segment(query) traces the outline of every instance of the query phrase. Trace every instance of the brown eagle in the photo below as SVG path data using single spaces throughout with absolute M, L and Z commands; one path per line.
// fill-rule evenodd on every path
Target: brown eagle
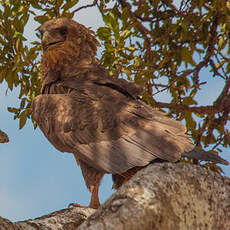
M 46 22 L 39 29 L 41 36 L 43 50 L 42 63 L 42 94 L 36 97 L 33 102 L 33 117 L 46 137 L 59 151 L 73 153 L 77 162 L 80 166 L 87 186 L 91 193 L 91 201 L 89 207 L 95 208 L 99 207 L 98 191 L 101 179 L 105 173 L 113 174 L 114 188 L 118 188 L 130 178 L 139 170 L 154 161 L 161 160 L 176 162 L 183 156 L 189 156 L 201 160 L 211 160 L 218 163 L 228 164 L 225 160 L 213 154 L 194 150 L 194 145 L 185 133 L 186 129 L 182 123 L 167 117 L 164 113 L 152 108 L 138 98 L 143 90 L 136 84 L 124 80 L 111 78 L 103 68 L 95 57 L 99 43 L 91 30 L 73 20 L 65 18 L 60 18 Z

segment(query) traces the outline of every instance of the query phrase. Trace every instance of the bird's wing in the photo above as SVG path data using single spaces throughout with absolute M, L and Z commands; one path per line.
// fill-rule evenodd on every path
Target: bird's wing
M 68 94 L 57 94 L 41 95 L 36 97 L 33 103 L 33 115 L 39 126 L 45 135 L 56 148 L 63 152 L 76 152 L 81 159 L 91 166 L 99 170 L 110 173 L 121 173 L 133 167 L 146 165 L 154 159 L 159 158 L 174 162 L 180 159 L 182 152 L 191 150 L 194 146 L 185 134 L 185 127 L 179 122 L 167 117 L 162 112 L 155 110 L 141 102 L 133 99 L 113 87 L 92 83 L 94 82 L 86 81 L 80 84 Z
M 78 69 L 74 71 L 73 72 L 71 77 L 70 78 L 66 78 L 62 83 L 62 85 L 67 86 L 65 87 L 76 89 L 80 87 L 84 87 L 86 83 L 94 83 L 99 85 L 108 87 L 118 91 L 134 99 L 143 94 L 144 90 L 144 85 L 140 84 L 136 84 L 135 82 L 129 82 L 123 79 L 117 79 L 113 78 L 107 74 L 104 70 L 97 67 L 95 68 L 92 64 L 92 66 L 82 72 Z M 76 78 L 76 75 L 84 75 L 85 76 L 84 77 L 80 77 Z M 90 72 L 84 74 L 89 68 Z
M 183 152 L 182 155 L 183 157 L 187 157 L 198 160 L 203 161 L 210 161 L 214 163 L 218 163 L 226 165 L 229 165 L 229 162 L 226 160 L 215 154 L 214 153 L 205 151 L 199 148 L 194 148 L 192 151 L 188 152 Z

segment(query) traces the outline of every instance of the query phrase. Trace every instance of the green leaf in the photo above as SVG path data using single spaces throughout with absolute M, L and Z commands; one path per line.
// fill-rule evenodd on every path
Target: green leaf
M 191 97 L 184 97 L 183 100 L 183 104 L 188 105 L 192 105 L 193 104 L 197 105 L 197 101 L 196 101 Z
M 26 110 L 25 110 L 20 114 L 19 118 L 20 116 L 19 121 L 19 129 L 22 129 L 24 126 L 26 122 L 27 118 Z
M 25 11 L 21 19 L 21 23 L 22 23 L 24 27 L 28 21 L 29 17 L 29 14 L 26 12 Z
M 105 23 L 115 34 L 115 36 L 119 34 L 119 24 L 116 17 L 115 17 L 114 13 L 110 12 L 109 13 L 109 14 L 103 16 L 103 19 Z
M 107 27 L 100 27 L 97 31 L 97 35 L 101 40 L 105 40 L 105 41 L 109 39 L 111 36 L 111 29 Z
M 55 2 L 56 8 L 60 8 L 63 3 L 64 0 L 56 0 Z
M 140 57 L 136 56 L 134 58 L 134 66 L 137 67 L 141 65 L 141 61 Z
M 182 58 L 186 65 L 186 67 L 188 63 L 192 65 L 192 66 L 196 66 L 195 60 L 194 62 L 192 55 L 194 54 L 186 47 L 182 47 L 181 52 L 181 54 Z
M 131 71 L 127 68 L 126 67 L 122 67 L 121 71 L 125 73 L 126 74 L 128 75 L 126 76 L 130 76 L 131 75 Z
M 34 17 L 35 20 L 41 24 L 45 23 L 46 21 L 50 20 L 50 17 L 43 15 L 42 16 L 38 16 Z
M 5 79 L 7 82 L 9 89 L 12 90 L 13 88 L 13 74 L 16 74 L 13 72 L 7 71 Z
M 191 113 L 189 112 L 185 112 L 185 114 L 186 126 L 188 130 L 195 130 L 196 127 L 196 123 L 193 118 Z
M 122 31 L 120 35 L 122 38 L 123 39 L 125 39 L 130 36 L 131 32 L 130 30 L 125 30 L 123 31 Z
M 19 110 L 19 109 L 11 107 L 9 107 L 7 108 L 9 112 L 13 113 L 17 113 Z
M 219 52 L 223 49 L 224 49 L 227 44 L 227 40 L 225 39 L 223 38 L 225 37 L 221 37 L 219 41 L 218 42 L 218 48 L 217 52 Z
M 66 2 L 62 7 L 63 10 L 66 11 L 73 7 L 75 5 L 80 1 L 78 0 L 70 0 L 66 1 Z

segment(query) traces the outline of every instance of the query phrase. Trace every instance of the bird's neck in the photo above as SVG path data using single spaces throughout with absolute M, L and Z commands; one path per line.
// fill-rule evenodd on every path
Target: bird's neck
M 83 75 L 84 73 L 96 68 L 99 64 L 96 58 L 90 55 L 86 52 L 84 50 L 80 50 L 78 47 L 69 45 L 71 47 L 60 46 L 55 48 L 53 47 L 49 48 L 43 53 L 42 60 L 42 77 L 43 87 L 48 84 L 50 84 L 59 80 L 63 80 L 67 78 L 73 77 L 77 77 Z

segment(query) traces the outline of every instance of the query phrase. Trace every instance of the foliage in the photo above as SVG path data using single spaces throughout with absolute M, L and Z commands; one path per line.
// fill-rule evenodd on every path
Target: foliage
M 179 120 L 184 120 L 189 133 L 198 147 L 207 147 L 217 153 L 220 147 L 230 147 L 229 119 L 230 105 L 230 48 L 229 43 L 230 39 L 230 2 L 226 0 L 176 0 L 153 0 L 129 0 L 94 0 L 91 4 L 79 7 L 79 0 L 41 0 L 37 1 L 33 0 L 2 0 L 0 11 L 0 56 L 0 82 L 6 81 L 10 90 L 20 86 L 19 98 L 21 102 L 18 108 L 7 108 L 10 112 L 14 113 L 14 118 L 18 118 L 20 129 L 24 126 L 27 118 L 31 118 L 31 102 L 35 96 L 39 94 L 41 85 L 39 73 L 40 65 L 40 46 L 38 42 L 29 42 L 25 36 L 24 29 L 31 19 L 41 24 L 50 19 L 63 16 L 72 18 L 80 10 L 86 10 L 90 7 L 97 7 L 106 26 L 98 28 L 97 34 L 104 46 L 102 57 L 102 63 L 111 75 L 118 77 L 125 77 L 146 85 L 146 91 L 143 95 L 143 100 L 155 107 L 168 109 L 169 115 Z M 203 86 L 207 83 L 202 78 L 201 72 L 205 70 L 209 79 L 223 80 L 223 88 L 214 102 L 207 106 L 201 106 L 196 99 L 197 94 L 203 91 Z M 169 92 L 171 102 L 165 103 L 155 100 L 155 94 Z M 217 170 L 213 165 L 207 165 Z

